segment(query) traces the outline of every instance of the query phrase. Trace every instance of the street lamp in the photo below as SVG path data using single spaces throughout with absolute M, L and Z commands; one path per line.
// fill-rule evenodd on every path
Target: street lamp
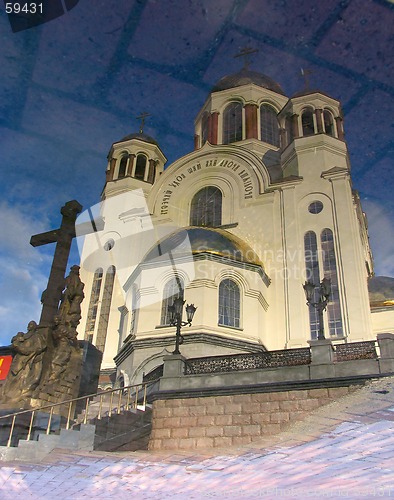
M 175 349 L 172 354 L 180 354 L 179 345 L 183 343 L 184 339 L 181 333 L 181 327 L 188 325 L 191 326 L 194 315 L 197 308 L 192 304 L 186 306 L 186 311 L 187 321 L 182 321 L 182 317 L 183 307 L 186 301 L 181 298 L 175 298 L 173 304 L 168 306 L 168 310 L 170 319 L 170 326 L 176 326 L 176 340 Z
M 325 339 L 324 333 L 324 329 L 323 312 L 326 308 L 330 298 L 331 290 L 331 283 L 328 278 L 324 278 L 320 284 L 316 285 L 312 282 L 306 281 L 303 286 L 305 293 L 307 301 L 307 305 L 314 307 L 318 311 L 319 325 L 318 340 Z M 318 301 L 314 300 L 315 294 L 315 289 L 318 289 Z

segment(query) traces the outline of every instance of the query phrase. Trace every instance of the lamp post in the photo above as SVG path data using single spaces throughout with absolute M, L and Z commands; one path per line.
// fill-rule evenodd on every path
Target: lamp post
M 180 354 L 179 345 L 183 343 L 183 337 L 181 334 L 181 327 L 188 325 L 191 326 L 194 314 L 197 308 L 192 304 L 186 306 L 186 311 L 187 321 L 182 321 L 183 306 L 185 302 L 182 298 L 175 298 L 173 304 L 168 306 L 168 310 L 170 317 L 170 326 L 176 326 L 176 340 L 175 349 L 172 354 Z
M 331 283 L 328 278 L 324 278 L 320 284 L 316 285 L 310 281 L 306 281 L 303 286 L 305 293 L 307 301 L 307 306 L 313 306 L 318 312 L 319 325 L 318 340 L 325 339 L 324 330 L 323 311 L 326 310 L 327 305 L 330 299 L 331 289 Z M 315 294 L 315 289 L 318 289 L 318 301 L 314 300 Z

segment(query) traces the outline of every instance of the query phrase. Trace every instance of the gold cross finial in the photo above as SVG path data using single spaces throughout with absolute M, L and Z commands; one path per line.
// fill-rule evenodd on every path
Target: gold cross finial
M 250 60 L 249 56 L 254 53 L 258 53 L 258 49 L 254 49 L 246 46 L 246 47 L 241 48 L 240 52 L 233 57 L 235 58 L 242 57 L 246 58 L 244 60 L 244 64 L 243 69 L 248 70 L 250 64 Z
M 310 84 L 309 77 L 313 72 L 313 71 L 309 69 L 305 69 L 301 68 L 301 74 L 304 78 L 305 86 L 305 90 L 309 90 L 310 88 Z
M 137 120 L 141 120 L 140 127 L 140 131 L 139 131 L 142 135 L 144 126 L 145 122 L 145 119 L 150 116 L 152 116 L 149 113 L 143 112 L 140 116 L 136 117 Z

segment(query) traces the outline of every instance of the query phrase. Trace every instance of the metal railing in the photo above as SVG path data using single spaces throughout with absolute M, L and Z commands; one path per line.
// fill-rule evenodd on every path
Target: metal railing
M 376 346 L 377 342 L 374 340 L 371 341 L 367 341 L 357 342 L 345 344 L 337 344 L 335 347 L 335 358 L 337 362 L 356 360 L 365 359 L 378 359 L 378 354 L 376 350 Z
M 259 353 L 235 354 L 220 356 L 215 356 L 200 358 L 187 359 L 185 366 L 185 375 L 215 373 L 258 369 L 305 365 L 311 362 L 310 348 L 295 348 L 295 349 L 271 351 L 266 351 Z
M 97 418 L 99 420 L 106 417 L 110 417 L 114 414 L 119 414 L 123 411 L 140 410 L 145 411 L 148 393 L 148 386 L 152 386 L 156 381 L 151 381 L 147 383 L 143 383 L 105 391 L 52 404 L 45 405 L 34 409 L 23 410 L 5 415 L 0 416 L 0 426 L 5 426 L 3 422 L 7 419 L 11 419 L 9 434 L 6 446 L 11 448 L 13 439 L 17 417 L 31 414 L 27 431 L 26 441 L 31 441 L 35 426 L 34 422 L 37 415 L 42 412 L 48 414 L 48 419 L 45 429 L 41 428 L 48 436 L 51 432 L 51 427 L 54 415 L 61 417 L 58 431 L 62 428 L 69 430 L 80 424 L 87 424 L 89 419 Z M 80 420 L 76 414 L 80 410 L 83 417 Z M 91 410 L 94 406 L 97 411 L 93 415 Z

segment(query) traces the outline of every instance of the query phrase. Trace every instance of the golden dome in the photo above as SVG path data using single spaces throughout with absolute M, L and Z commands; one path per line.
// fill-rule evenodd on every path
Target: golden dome
M 196 227 L 189 227 L 177 231 L 166 237 L 153 247 L 146 255 L 143 262 L 147 262 L 152 261 L 172 252 L 175 256 L 186 253 L 188 248 L 187 241 L 188 237 L 192 254 L 197 255 L 209 254 L 236 261 L 249 264 L 257 265 L 264 268 L 263 264 L 252 248 L 238 237 L 225 230 L 216 228 Z

